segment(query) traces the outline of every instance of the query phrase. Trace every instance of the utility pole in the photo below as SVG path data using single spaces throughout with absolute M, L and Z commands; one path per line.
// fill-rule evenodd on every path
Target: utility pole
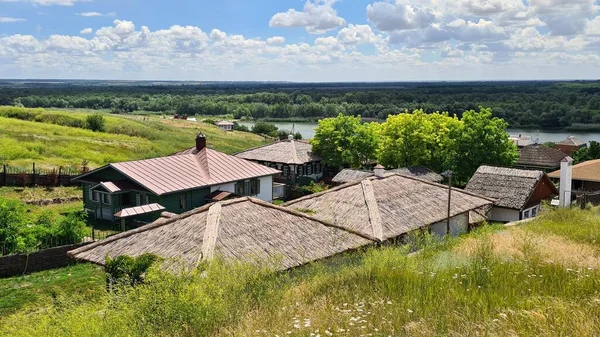
M 452 177 L 453 173 L 450 169 L 446 171 L 441 174 L 446 177 L 448 177 L 448 194 L 447 215 L 447 222 L 446 226 L 447 234 L 448 236 L 450 233 L 450 228 L 451 208 L 451 201 L 452 181 Z

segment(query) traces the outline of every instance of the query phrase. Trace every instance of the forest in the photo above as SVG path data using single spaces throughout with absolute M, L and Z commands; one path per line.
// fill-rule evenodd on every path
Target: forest
M 503 118 L 510 127 L 579 130 L 590 130 L 600 129 L 600 81 L 575 81 L 467 82 L 389 83 L 327 83 L 243 82 L 239 83 L 215 82 L 204 83 L 168 82 L 92 82 L 84 81 L 32 82 L 2 81 L 0 85 L 0 105 L 8 105 L 28 107 L 108 110 L 114 113 L 141 113 L 202 115 L 215 116 L 230 115 L 236 118 L 315 120 L 340 114 L 382 120 L 394 114 L 421 109 L 427 113 L 446 111 L 461 118 L 464 111 L 477 110 L 480 106 L 491 107 L 495 117 Z

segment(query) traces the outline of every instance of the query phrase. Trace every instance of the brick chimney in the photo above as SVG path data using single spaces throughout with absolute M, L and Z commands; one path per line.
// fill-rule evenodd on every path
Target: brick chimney
M 201 133 L 199 133 L 196 137 L 196 147 L 197 151 L 199 151 L 203 150 L 206 146 L 206 136 Z

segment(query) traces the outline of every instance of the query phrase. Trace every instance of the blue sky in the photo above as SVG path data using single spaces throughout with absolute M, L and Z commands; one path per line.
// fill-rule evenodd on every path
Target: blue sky
M 336 81 L 497 80 L 524 79 L 592 79 L 600 77 L 600 22 L 598 1 L 592 0 L 320 0 L 294 1 L 271 0 L 172 1 L 110 0 L 0 0 L 0 78 L 84 78 L 107 79 Z

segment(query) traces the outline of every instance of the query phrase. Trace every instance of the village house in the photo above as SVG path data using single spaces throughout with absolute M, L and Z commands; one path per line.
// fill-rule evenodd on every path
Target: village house
M 588 161 L 572 166 L 572 187 L 573 191 L 597 192 L 600 191 L 600 159 Z M 557 170 L 547 175 L 554 180 L 559 180 L 561 177 L 561 170 Z
M 84 209 L 90 213 L 92 219 L 113 221 L 119 219 L 132 219 L 148 222 L 156 219 L 159 212 L 164 211 L 179 214 L 204 205 L 215 197 L 210 193 L 221 192 L 232 193 L 241 196 L 252 196 L 268 202 L 273 201 L 273 176 L 281 173 L 275 169 L 251 162 L 207 148 L 205 135 L 199 134 L 196 139 L 196 147 L 172 156 L 111 164 L 99 168 L 75 178 L 74 181 L 82 183 L 83 189 Z
M 532 137 L 527 135 L 523 135 L 519 134 L 520 135 L 509 135 L 509 139 L 514 142 L 517 147 L 520 148 L 533 144 Z
M 514 166 L 516 168 L 530 170 L 541 170 L 545 172 L 551 172 L 561 167 L 560 166 L 561 160 L 562 160 L 569 155 L 556 149 L 540 144 L 532 144 L 519 148 L 519 158 L 517 162 Z
M 416 178 L 394 174 L 385 176 L 382 168 L 374 176 L 342 185 L 324 192 L 318 193 L 285 203 L 285 207 L 306 213 L 313 217 L 373 238 L 380 242 L 391 240 L 401 239 L 410 232 L 422 229 L 441 236 L 448 234 L 455 235 L 469 231 L 470 213 L 491 207 L 495 200 L 458 189 L 451 189 L 450 212 L 448 212 L 448 187 Z M 450 229 L 448 233 L 448 214 L 450 219 Z
M 573 136 L 568 137 L 568 138 L 557 143 L 556 144 L 555 148 L 560 151 L 572 157 L 575 152 L 583 148 L 587 148 L 587 143 L 584 141 L 574 136 Z
M 284 270 L 375 243 L 369 238 L 317 219 L 312 218 L 303 213 L 270 204 L 256 199 L 244 197 L 236 199 L 210 204 L 186 213 L 168 218 L 162 218 L 151 224 L 126 232 L 118 234 L 69 252 L 69 257 L 104 265 L 107 256 L 114 257 L 124 255 L 135 257 L 145 253 L 152 253 L 164 258 L 163 267 L 174 270 L 195 268 L 200 261 L 210 260 L 217 256 L 229 261 L 243 261 L 272 266 L 275 270 Z
M 323 167 L 320 157 L 312 153 L 312 145 L 306 141 L 300 140 L 288 139 L 271 144 L 258 147 L 235 154 L 236 157 L 251 161 L 259 164 L 279 170 L 281 174 L 275 177 L 276 181 L 292 186 L 297 185 L 306 185 L 312 181 L 319 181 L 323 176 Z
M 486 166 L 481 166 L 470 180 L 464 190 L 488 197 L 496 200 L 489 214 L 489 220 L 493 222 L 510 222 L 535 217 L 541 211 L 541 201 L 550 199 L 560 193 L 556 187 L 544 172 L 518 169 Z
M 443 181 L 443 177 L 442 176 L 427 168 L 422 166 L 417 166 L 413 167 L 386 170 L 385 175 L 397 174 L 410 176 L 433 182 L 439 183 Z M 370 170 L 346 169 L 342 169 L 331 181 L 333 185 L 339 185 L 371 177 L 375 175 L 374 171 Z
M 221 129 L 227 131 L 232 131 L 234 126 L 234 123 L 229 121 L 220 121 L 215 123 L 215 125 Z

